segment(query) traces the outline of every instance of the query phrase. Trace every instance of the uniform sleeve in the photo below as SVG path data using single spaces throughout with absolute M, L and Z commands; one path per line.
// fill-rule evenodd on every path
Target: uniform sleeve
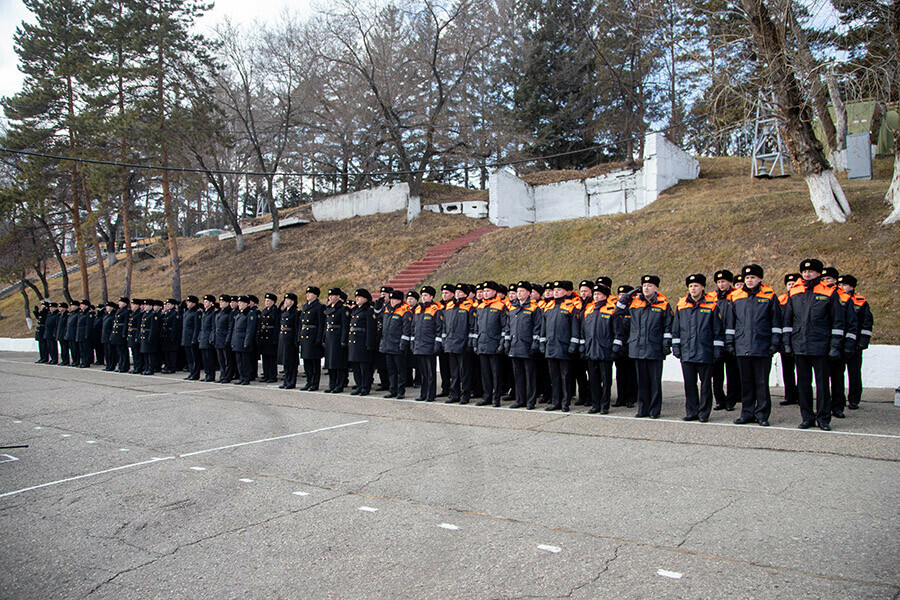
M 350 326 L 350 309 L 344 306 L 340 314 L 341 328 L 341 335 L 340 344 L 342 348 L 348 347 Z
M 377 319 L 375 313 L 371 311 L 366 318 L 370 321 L 367 325 L 367 331 L 366 348 L 371 351 L 377 350 L 378 342 Z
M 320 310 L 316 311 L 317 327 L 316 341 L 316 345 L 322 346 L 324 343 L 326 327 L 326 320 L 324 308 L 319 306 Z
M 775 301 L 771 303 L 771 316 L 772 336 L 770 345 L 770 349 L 774 351 L 782 347 L 783 329 L 783 322 L 782 307 L 776 296 Z
M 226 326 L 227 331 L 226 335 L 225 344 L 230 347 L 232 339 L 234 326 L 234 319 L 230 311 L 226 316 L 227 328 Z
M 500 321 L 501 329 L 501 344 L 504 354 L 508 353 L 511 339 L 510 323 L 509 312 L 508 308 L 504 308 L 501 312 L 501 317 Z
M 540 352 L 543 323 L 543 311 L 537 308 L 533 311 L 532 318 L 532 337 L 531 352 L 534 354 Z
M 873 326 L 874 318 L 868 302 L 864 302 L 857 315 L 859 324 L 859 332 L 858 349 L 863 350 L 868 347 L 873 333 Z
M 405 312 L 402 319 L 402 324 L 400 348 L 404 351 L 409 350 L 413 337 L 414 319 L 412 310 Z
M 193 321 L 193 329 L 191 339 L 191 344 L 195 345 L 199 344 L 200 332 L 203 314 L 198 311 L 195 311 L 195 317 Z
M 729 351 L 733 351 L 735 344 L 735 338 L 736 316 L 734 303 L 730 301 L 726 301 L 722 303 L 722 310 L 720 314 L 723 324 L 723 331 L 725 344 Z
M 470 332 L 469 341 L 469 346 L 473 349 L 477 348 L 477 343 L 479 335 L 478 310 L 476 307 L 476 309 L 472 309 L 471 314 L 472 315 Z
M 247 328 L 244 345 L 246 352 L 252 349 L 259 321 L 258 316 L 255 312 L 251 311 L 247 319 Z
M 674 319 L 674 314 L 670 303 L 668 304 L 665 311 L 664 340 L 664 347 L 666 350 L 666 354 L 671 351 L 672 331 Z
M 672 338 L 672 344 L 673 348 L 679 348 L 676 352 L 676 357 L 678 357 L 678 352 L 680 352 L 681 341 L 680 326 L 680 312 L 676 309 L 674 312 L 672 326 L 671 330 Z M 716 319 L 714 317 L 713 321 L 714 323 Z
M 830 303 L 830 310 L 832 319 L 831 328 L 831 339 L 830 348 L 832 356 L 835 352 L 840 353 L 843 348 L 847 328 L 846 309 L 846 305 L 841 303 L 838 293 L 836 291 L 831 294 Z
M 859 329 L 858 318 L 858 314 L 851 299 L 849 296 L 844 304 L 844 310 L 846 322 L 845 325 L 845 337 L 843 351 L 845 355 L 850 355 L 855 352 L 858 344 L 858 337 L 857 333 Z
M 714 355 L 720 355 L 726 344 L 725 326 L 725 321 L 722 317 L 717 305 L 713 310 L 713 319 L 712 317 Z M 673 336 L 677 337 L 674 332 L 673 331 Z M 674 322 L 677 323 L 677 318 Z

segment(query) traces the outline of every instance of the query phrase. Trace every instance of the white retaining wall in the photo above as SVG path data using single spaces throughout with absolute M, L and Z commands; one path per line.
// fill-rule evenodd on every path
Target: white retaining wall
M 488 202 L 482 201 L 467 201 L 463 202 L 454 202 L 426 205 L 421 208 L 434 213 L 445 214 L 461 214 L 471 218 L 484 218 L 488 216 Z
M 418 204 L 418 197 L 412 204 L 408 184 L 404 183 L 385 185 L 374 188 L 327 198 L 312 203 L 313 216 L 318 221 L 328 221 L 341 220 L 359 216 L 363 216 L 407 210 L 409 215 L 413 204 Z M 419 213 L 412 209 L 416 217 Z

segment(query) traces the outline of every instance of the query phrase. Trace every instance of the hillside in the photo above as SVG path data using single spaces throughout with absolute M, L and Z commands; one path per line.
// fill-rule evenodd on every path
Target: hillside
M 682 284 L 685 274 L 701 271 L 711 276 L 714 270 L 725 267 L 735 270 L 749 262 L 760 263 L 780 293 L 783 273 L 795 270 L 800 259 L 815 255 L 860 279 L 860 292 L 869 299 L 875 314 L 875 343 L 900 343 L 900 313 L 895 304 L 900 294 L 900 228 L 881 228 L 880 222 L 889 212 L 882 199 L 890 178 L 891 160 L 878 161 L 875 181 L 843 183 L 854 213 L 846 225 L 817 224 L 804 181 L 798 177 L 766 181 L 749 179 L 748 159 L 701 159 L 701 179 L 681 183 L 662 195 L 655 203 L 636 213 L 524 226 L 490 234 L 454 257 L 430 278 L 429 284 L 490 279 L 502 281 L 594 278 L 601 274 L 611 275 L 616 283 L 635 283 L 641 274 L 652 271 L 662 277 L 662 292 L 673 299 L 684 293 Z M 276 254 L 270 250 L 268 233 L 249 234 L 245 252 L 235 255 L 233 239 L 221 242 L 214 238 L 180 240 L 183 294 L 228 293 L 302 292 L 306 285 L 376 288 L 410 262 L 423 256 L 425 249 L 486 225 L 487 221 L 425 212 L 408 226 L 401 213 L 306 225 L 282 231 L 282 247 Z M 167 256 L 135 265 L 133 295 L 168 298 L 171 283 Z M 20 293 L 0 300 L 0 337 L 27 337 Z M 473 192 L 447 186 L 432 186 L 427 202 L 485 199 L 485 192 Z M 120 262 L 110 270 L 110 297 L 118 297 L 124 277 L 124 264 Z M 579 172 L 550 172 L 528 177 L 536 183 L 579 177 Z M 100 285 L 96 267 L 90 269 L 92 298 L 98 301 Z M 51 280 L 51 298 L 61 299 L 60 280 Z M 70 286 L 74 297 L 80 296 L 80 279 L 73 273 Z
M 890 212 L 882 200 L 890 179 L 891 160 L 879 160 L 874 181 L 841 181 L 854 213 L 846 224 L 825 225 L 817 222 L 802 177 L 769 180 L 751 180 L 748 159 L 701 159 L 701 179 L 678 183 L 647 208 L 631 214 L 596 217 L 518 227 L 485 236 L 466 252 L 458 254 L 433 275 L 428 282 L 497 280 L 503 283 L 524 279 L 542 282 L 553 279 L 593 279 L 602 274 L 613 277 L 615 284 L 635 283 L 643 273 L 657 273 L 662 279 L 661 291 L 671 299 L 684 295 L 683 279 L 688 273 L 703 272 L 709 277 L 719 268 L 739 269 L 743 265 L 754 261 L 764 267 L 767 281 L 781 294 L 783 274 L 796 270 L 800 259 L 818 257 L 842 271 L 856 275 L 860 281 L 859 291 L 870 300 L 875 317 L 875 343 L 900 343 L 900 227 L 882 228 L 880 223 Z

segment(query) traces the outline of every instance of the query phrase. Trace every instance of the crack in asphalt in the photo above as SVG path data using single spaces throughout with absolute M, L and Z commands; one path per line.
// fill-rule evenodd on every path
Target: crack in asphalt
M 572 598 L 575 593 L 588 586 L 594 584 L 609 570 L 610 566 L 618 557 L 621 545 L 615 545 L 613 556 L 605 561 L 602 569 L 594 577 L 583 583 L 572 588 L 568 593 L 563 596 L 565 598 Z
M 682 540 L 674 548 L 681 548 L 695 528 L 709 520 L 720 512 L 725 510 L 733 505 L 737 500 L 737 498 L 730 498 L 725 505 L 714 510 L 709 514 L 691 525 L 685 533 Z

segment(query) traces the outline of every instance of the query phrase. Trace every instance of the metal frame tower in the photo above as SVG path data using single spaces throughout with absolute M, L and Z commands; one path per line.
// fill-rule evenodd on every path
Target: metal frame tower
M 762 178 L 787 177 L 793 173 L 791 162 L 787 159 L 788 151 L 779 129 L 777 118 L 772 107 L 772 102 L 765 100 L 761 92 L 756 106 L 755 132 L 751 158 L 751 178 Z

